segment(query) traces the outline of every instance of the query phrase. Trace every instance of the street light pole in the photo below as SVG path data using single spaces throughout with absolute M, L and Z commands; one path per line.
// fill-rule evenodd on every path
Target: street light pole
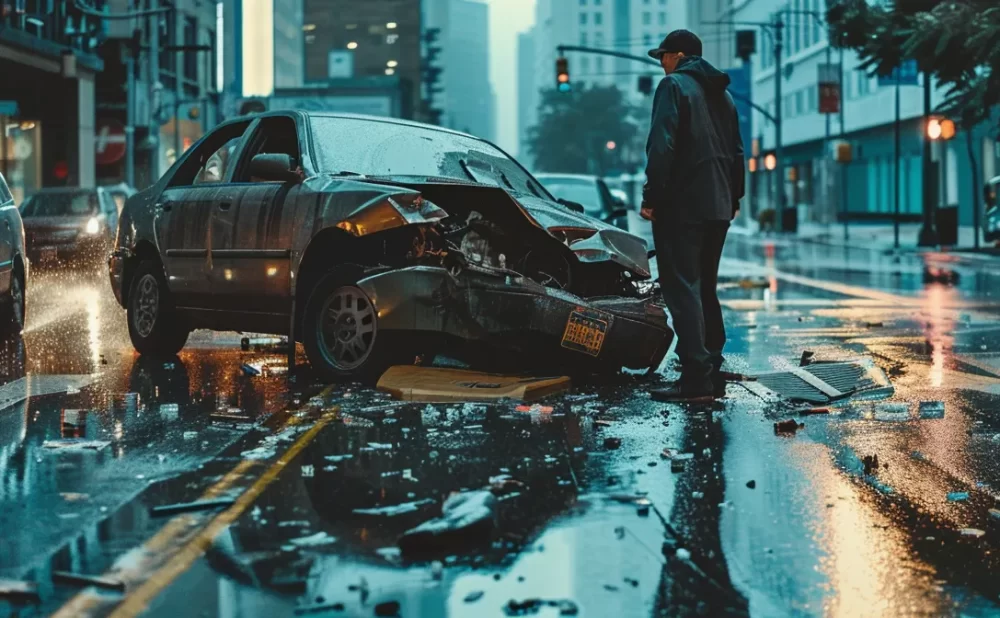
M 931 77 L 929 73 L 924 72 L 924 98 L 922 166 L 923 174 L 922 190 L 923 206 L 923 224 L 919 234 L 918 245 L 922 247 L 938 246 L 938 235 L 935 225 L 934 218 L 937 182 L 936 170 L 933 169 L 931 148 L 932 142 L 927 130 L 931 116 L 931 96 L 932 92 Z
M 777 204 L 776 209 L 778 229 L 782 231 L 790 231 L 785 229 L 785 188 L 782 131 L 783 108 L 782 101 L 782 85 L 783 77 L 782 72 L 783 30 L 784 24 L 779 12 L 773 26 L 774 30 L 775 84 L 775 147 L 776 165 L 775 169 L 777 188 Z
M 149 137 L 152 148 L 152 153 L 150 157 L 149 176 L 150 185 L 155 183 L 159 178 L 160 134 L 160 127 L 157 115 L 162 87 L 159 80 L 160 72 L 159 62 L 160 40 L 160 16 L 158 12 L 152 12 L 152 23 L 150 34 L 149 71 L 150 99 L 149 107 L 150 111 Z M 156 11 L 158 0 L 150 0 L 150 11 Z
M 840 190 L 839 192 L 843 222 L 844 240 L 846 244 L 849 240 L 848 205 L 847 186 L 848 177 L 847 172 L 847 168 L 848 162 L 840 162 Z M 839 82 L 840 98 L 840 140 L 843 141 L 846 135 L 845 112 L 844 67 L 844 51 L 842 47 L 839 52 L 839 61 L 840 65 Z

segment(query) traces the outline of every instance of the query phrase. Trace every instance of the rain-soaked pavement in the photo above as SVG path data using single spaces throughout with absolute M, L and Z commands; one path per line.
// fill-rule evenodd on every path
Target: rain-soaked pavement
M 197 333 L 175 363 L 153 363 L 134 356 L 104 274 L 36 273 L 29 285 L 29 323 L 22 341 L 6 342 L 0 353 L 0 581 L 0 615 L 115 616 L 554 616 L 733 615 L 776 616 L 1000 616 L 1000 457 L 1000 262 L 950 255 L 904 257 L 733 235 L 724 264 L 730 370 L 752 374 L 794 364 L 805 349 L 824 359 L 869 356 L 892 377 L 897 393 L 885 401 L 856 403 L 805 417 L 753 386 L 730 385 L 726 399 L 706 408 L 651 403 L 646 378 L 628 375 L 600 384 L 581 384 L 525 413 L 512 404 L 400 405 L 359 386 L 315 384 L 302 366 L 290 383 L 281 346 L 264 339 L 242 351 L 239 335 Z M 444 499 L 461 490 L 497 516 L 452 542 L 399 548 L 400 534 L 440 514 Z M 22 602 L 4 591 L 10 580 L 37 582 L 40 600 Z M 212 508 L 161 515 L 153 507 L 203 500 L 225 500 Z M 793 435 L 775 435 L 773 423 L 790 417 L 805 424 Z M 66 572 L 100 578 L 87 585 L 66 578 Z

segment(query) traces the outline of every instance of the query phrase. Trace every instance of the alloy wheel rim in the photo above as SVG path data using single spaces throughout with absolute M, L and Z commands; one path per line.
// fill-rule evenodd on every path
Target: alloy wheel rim
M 321 311 L 320 336 L 322 350 L 328 362 L 339 370 L 347 371 L 359 368 L 370 356 L 377 333 L 377 315 L 371 302 L 359 288 L 352 286 L 337 288 L 326 300 Z
M 134 323 L 136 330 L 140 336 L 144 338 L 149 336 L 154 328 L 158 312 L 158 303 L 159 297 L 157 281 L 153 275 L 147 274 L 138 282 L 138 295 L 136 301 L 136 309 Z

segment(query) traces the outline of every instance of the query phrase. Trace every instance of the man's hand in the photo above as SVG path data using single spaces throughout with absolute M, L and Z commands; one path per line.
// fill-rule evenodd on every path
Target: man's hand
M 650 207 L 643 205 L 640 211 L 640 216 L 644 219 L 650 221 L 655 221 L 655 215 L 653 209 Z

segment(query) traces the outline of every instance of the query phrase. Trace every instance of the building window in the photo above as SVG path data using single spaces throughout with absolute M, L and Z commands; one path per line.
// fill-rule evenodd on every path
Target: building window
M 601 6 L 602 2 L 602 0 L 594 0 L 594 5 L 597 6 Z
M 595 35 L 594 39 L 595 43 L 595 46 L 600 47 L 604 44 L 603 33 L 599 32 L 596 32 Z
M 665 26 L 667 23 L 667 17 L 666 12 L 662 11 L 661 10 L 658 14 L 658 24 L 661 26 Z
M 589 74 L 590 70 L 590 62 L 589 58 L 585 57 L 580 60 L 581 74 Z
M 666 4 L 666 0 L 659 0 L 659 4 L 662 6 L 665 6 Z
M 582 6 L 586 6 L 586 0 L 579 0 L 579 5 Z
M 581 32 L 580 35 L 580 45 L 583 46 L 587 46 L 588 44 L 588 34 L 585 32 Z
M 198 76 L 198 62 L 199 52 L 189 50 L 183 52 L 183 63 L 184 69 L 183 73 L 185 80 L 197 82 Z M 197 45 L 197 19 L 190 17 L 184 17 L 183 41 L 185 46 L 193 46 Z
M 595 61 L 596 67 L 597 72 L 599 73 L 603 71 L 604 69 L 604 57 L 602 56 L 598 56 Z
M 597 25 L 601 25 L 603 22 L 603 14 L 599 12 L 598 12 L 594 14 L 594 24 Z
M 808 97 L 808 112 L 814 112 L 818 111 L 818 87 L 811 87 L 807 89 Z
M 645 5 L 649 5 L 650 4 L 650 0 L 643 0 L 643 4 Z
M 804 91 L 800 90 L 795 93 L 795 104 L 796 116 L 801 115 L 805 113 L 804 104 Z
M 171 45 L 175 45 L 175 28 L 174 24 L 173 13 L 169 13 L 167 17 L 165 17 L 159 22 L 160 30 L 160 45 L 164 47 Z M 159 51 L 160 58 L 159 61 L 161 70 L 176 74 L 176 52 Z M 153 27 L 157 27 L 157 21 L 155 18 L 153 22 Z
M 642 13 L 642 24 L 645 25 L 651 25 L 652 22 L 651 17 L 651 13 L 647 11 Z
M 584 12 L 580 12 L 580 24 L 583 25 L 587 25 L 588 21 L 588 14 Z
M 653 44 L 652 35 L 648 33 L 647 33 L 643 35 L 643 44 L 646 46 L 650 46 Z

